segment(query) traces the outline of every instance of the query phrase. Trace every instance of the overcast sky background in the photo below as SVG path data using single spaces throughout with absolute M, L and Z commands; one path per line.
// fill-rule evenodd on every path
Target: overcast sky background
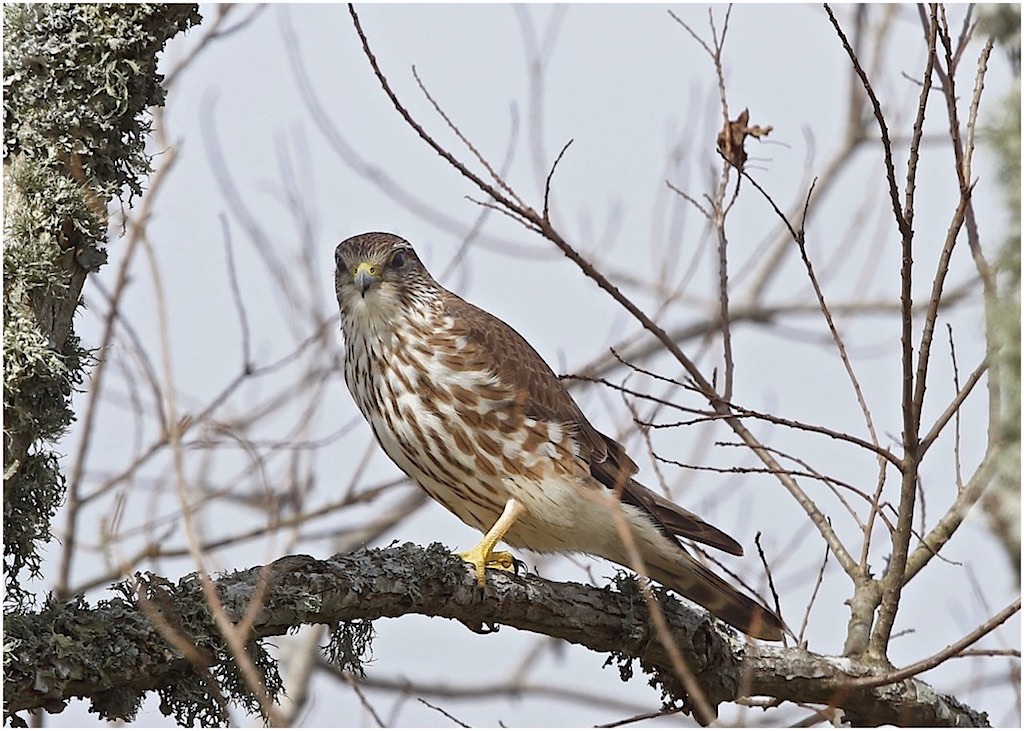
M 183 411 L 205 403 L 239 372 L 241 339 L 223 245 L 227 220 L 257 363 L 268 363 L 292 351 L 303 324 L 288 320 L 273 282 L 253 251 L 252 225 L 260 229 L 285 267 L 295 266 L 310 240 L 320 268 L 306 295 L 334 309 L 332 249 L 344 238 L 368 230 L 389 230 L 410 240 L 442 283 L 515 326 L 559 373 L 577 370 L 638 329 L 612 301 L 548 244 L 492 212 L 478 240 L 451 266 L 481 208 L 465 197 L 478 194 L 402 123 L 373 78 L 344 6 L 274 5 L 237 32 L 210 45 L 174 84 L 164 123 L 180 157 L 155 207 L 149 230 L 165 289 L 175 380 Z M 417 88 L 410 67 L 483 154 L 500 166 L 515 128 L 519 139 L 506 179 L 539 208 L 544 175 L 564 143 L 573 140 L 553 182 L 553 216 L 566 238 L 607 271 L 644 307 L 654 300 L 629 278 L 679 280 L 707 238 L 701 219 L 664 186 L 666 178 L 700 199 L 718 162 L 713 150 L 720 119 L 717 82 L 705 51 L 659 6 L 368 5 L 358 10 L 379 62 L 417 119 L 468 159 Z M 775 127 L 766 144 L 748 143 L 755 176 L 786 208 L 804 197 L 811 176 L 820 174 L 844 130 L 849 76 L 844 52 L 821 7 L 741 5 L 733 9 L 724 59 L 732 115 L 749 107 L 752 123 Z M 778 578 L 789 623 L 801 617 L 824 549 L 799 509 L 771 477 L 690 474 L 662 466 L 675 498 L 741 540 L 748 557 L 728 564 L 760 587 L 753 537 L 760 530 L 769 557 L 788 552 Z M 864 434 L 863 421 L 834 351 L 820 344 L 820 314 L 766 328 L 736 327 L 737 400 L 744 405 Z M 893 643 L 893 660 L 901 666 L 940 650 L 1018 595 L 1005 559 L 979 519 L 909 587 L 896 630 L 918 629 Z M 862 151 L 823 200 L 809 233 L 812 254 L 829 272 L 827 295 L 836 301 L 892 296 L 897 284 L 897 242 L 875 152 Z M 370 675 L 452 685 L 500 682 L 539 641 L 509 628 L 483 638 L 448 620 L 409 617 L 378 622 Z M 582 690 L 624 705 L 564 703 L 545 699 L 430 700 L 472 726 L 593 725 L 659 707 L 659 698 L 640 676 L 624 685 L 602 657 L 577 648 L 548 647 L 530 681 Z M 881 435 L 897 445 L 900 429 L 897 319 L 881 316 L 844 329 Z M 875 85 L 899 132 L 909 131 L 917 90 L 923 55 L 916 9 L 898 8 Z M 992 714 L 994 724 L 1013 722 L 1017 702 L 1006 687 L 989 692 L 970 679 L 1010 672 L 1005 661 L 956 660 L 923 678 Z M 741 265 L 775 237 L 778 223 L 762 198 L 746 187 L 729 219 L 731 276 L 738 293 L 754 276 Z M 296 53 L 315 97 L 355 155 L 454 223 L 448 228 L 414 214 L 346 164 L 312 116 L 296 76 Z M 926 156 L 919 189 L 918 242 L 939 246 L 952 210 L 948 153 Z M 832 565 L 808 629 L 812 651 L 841 654 L 850 584 Z M 318 454 L 313 502 L 326 502 L 344 485 L 369 442 L 369 430 L 358 421 L 345 438 Z M 984 349 L 981 307 L 965 305 L 943 318 L 933 384 L 951 388 L 944 323 L 955 327 L 961 374 L 974 367 Z M 875 462 L 823 441 L 809 453 L 796 436 L 757 426 L 769 444 L 789 447 L 867 489 L 875 484 Z M 432 503 L 379 541 L 442 542 L 465 550 L 479 536 Z M 542 39 L 554 21 L 557 28 L 546 67 L 540 158 L 532 158 L 524 27 Z M 101 411 L 91 468 L 96 480 L 127 462 L 137 445 L 122 411 Z M 320 680 L 306 725 L 363 725 L 371 722 L 350 688 Z M 990 257 L 1006 232 L 988 154 L 977 155 L 975 204 Z M 141 257 L 125 305 L 142 341 L 159 353 L 156 297 Z M 662 322 L 676 326 L 712 312 L 716 282 L 706 260 Z M 310 430 L 310 439 L 334 434 L 357 415 L 339 371 Z M 449 725 L 437 711 L 389 693 L 367 691 L 371 701 L 393 725 Z M 598 427 L 616 435 L 629 424 L 629 412 L 617 393 L 582 391 L 580 403 Z M 215 567 L 230 571 L 274 559 L 282 543 L 269 540 L 217 553 Z M 964 471 L 969 475 L 985 447 L 981 397 L 964 412 Z M 794 256 L 770 287 L 771 299 L 813 301 L 802 268 Z M 953 495 L 949 460 L 938 459 L 929 472 L 932 519 Z M 982 113 L 1008 90 L 1010 71 L 998 48 L 992 57 Z M 125 524 L 140 524 L 155 505 L 174 511 L 172 492 L 128 500 Z M 163 63 L 171 69 L 201 37 L 217 11 L 203 5 L 204 25 L 169 45 Z M 589 580 L 578 561 L 529 557 L 549 578 Z M 86 345 L 99 339 L 103 300 L 87 284 L 86 297 L 95 306 L 78 321 Z M 660 453 L 686 462 L 691 455 L 685 430 L 654 435 Z M 709 39 L 706 5 L 675 5 L 673 11 Z M 382 453 L 373 452 L 362 480 L 370 485 L 398 472 Z M 737 449 L 718 448 L 704 458 L 714 464 L 752 463 Z M 80 702 L 48 724 L 96 723 Z M 649 485 L 657 480 L 635 433 L 628 441 Z M 109 263 L 98 277 L 109 289 L 122 246 L 114 234 Z M 329 535 L 295 548 L 322 558 L 332 554 Z M 962 246 L 950 282 L 961 283 L 974 272 Z M 991 645 L 1019 647 L 1016 617 Z M 974 43 L 960 84 L 969 94 L 980 44 Z M 224 509 L 211 532 L 254 517 Z M 302 201 L 313 226 L 299 229 L 288 195 Z M 191 570 L 187 560 L 159 564 L 161 574 L 175 578 Z M 921 253 L 920 295 L 929 289 L 933 258 Z M 151 700 L 137 723 L 167 725 Z M 224 190 L 225 169 L 248 213 L 244 217 Z M 928 122 L 935 136 L 944 133 L 942 106 L 936 102 Z M 965 577 L 972 572 L 986 587 L 987 612 Z M 597 563 L 594 580 L 611 576 L 612 566 Z M 85 562 L 75 567 L 83 578 L 100 569 Z M 837 16 L 851 28 L 851 9 L 840 7 Z M 718 346 L 701 361 L 711 372 Z M 253 11 L 234 10 L 229 26 Z

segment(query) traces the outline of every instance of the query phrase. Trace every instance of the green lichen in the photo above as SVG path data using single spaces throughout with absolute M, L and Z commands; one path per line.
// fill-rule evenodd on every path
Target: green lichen
M 220 726 L 231 722 L 228 713 L 229 703 L 237 705 L 253 716 L 263 713 L 257 696 L 244 677 L 229 646 L 222 636 L 210 612 L 200 577 L 194 574 L 184 577 L 175 584 L 159 576 L 147 574 L 139 577 L 138 592 L 143 602 L 159 609 L 162 615 L 173 627 L 210 658 L 211 662 L 201 674 L 190 668 L 171 681 L 163 683 L 158 690 L 161 700 L 161 710 L 182 725 Z M 253 640 L 244 649 L 260 675 L 269 698 L 276 699 L 283 690 L 283 684 L 275 662 L 262 641 Z M 219 597 L 221 605 L 234 622 L 240 619 L 245 607 L 232 613 L 232 602 L 222 593 Z
M 365 677 L 365 664 L 371 661 L 372 644 L 375 634 L 372 622 L 367 620 L 354 620 L 332 627 L 328 644 L 320 650 L 329 663 L 348 673 L 360 677 Z
M 92 606 L 79 596 L 65 602 L 49 597 L 37 612 L 11 612 L 5 616 L 4 697 L 13 698 L 31 691 L 51 700 L 42 705 L 58 713 L 71 695 L 88 695 L 91 711 L 106 721 L 132 722 L 148 692 L 157 691 L 161 710 L 182 726 L 217 726 L 230 724 L 229 709 L 235 705 L 256 716 L 262 711 L 254 690 L 248 685 L 229 646 L 217 628 L 199 578 L 192 574 L 175 583 L 151 573 L 114 586 L 116 596 Z M 276 666 L 263 641 L 253 640 L 245 648 L 270 698 L 276 700 L 284 688 Z M 155 627 L 170 628 L 178 640 L 192 647 L 203 662 L 196 666 Z M 225 606 L 232 622 L 242 618 Z M 12 715 L 9 720 L 16 724 L 19 719 Z M 159 614 L 160 623 L 152 621 Z
M 74 335 L 72 324 L 86 275 L 104 264 L 109 205 L 117 198 L 130 205 L 133 196 L 140 194 L 151 166 L 144 147 L 151 123 L 146 108 L 163 103 L 165 94 L 157 68 L 158 54 L 168 39 L 201 20 L 195 5 L 4 4 L 4 337 L 4 543 L 5 607 L 22 607 L 32 598 L 21 586 L 22 571 L 39 572 L 38 548 L 50 538 L 50 524 L 66 489 L 51 444 L 62 436 L 75 417 L 70 407 L 72 393 L 82 382 L 90 357 Z
M 996 446 L 994 478 L 982 501 L 995 535 L 1002 543 L 1020 581 L 1021 539 L 1020 360 L 1021 174 L 1021 105 L 1020 86 L 1021 18 L 1019 5 L 986 4 L 979 10 L 979 31 L 994 38 L 1010 60 L 1015 80 L 1010 92 L 1000 100 L 981 138 L 992 153 L 998 174 L 997 181 L 1005 203 L 1009 226 L 1008 236 L 1001 242 L 995 262 L 996 290 L 987 307 L 991 369 L 989 375 L 1000 396 L 994 434 Z
M 13 4 L 4 6 L 5 158 L 17 153 L 80 178 L 96 197 L 107 202 L 125 188 L 138 195 L 150 166 L 144 145 L 152 122 L 145 113 L 146 107 L 163 104 L 165 94 L 157 68 L 157 55 L 168 39 L 200 20 L 195 6 L 98 4 L 62 5 Z

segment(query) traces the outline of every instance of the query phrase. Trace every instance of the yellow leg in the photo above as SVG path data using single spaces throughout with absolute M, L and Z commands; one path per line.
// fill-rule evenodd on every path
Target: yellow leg
M 490 567 L 506 571 L 513 571 L 515 567 L 515 560 L 511 553 L 503 551 L 493 551 L 494 546 L 504 537 L 515 521 L 526 509 L 514 499 L 508 499 L 502 514 L 496 522 L 477 545 L 473 548 L 458 554 L 461 558 L 474 566 L 478 588 L 484 588 L 486 581 L 486 568 Z

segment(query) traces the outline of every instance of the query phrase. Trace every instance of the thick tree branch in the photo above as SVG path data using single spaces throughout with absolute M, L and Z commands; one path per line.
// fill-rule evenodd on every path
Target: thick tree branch
M 638 586 L 621 580 L 617 590 L 493 572 L 481 597 L 466 566 L 439 543 L 426 549 L 407 544 L 386 549 L 362 550 L 320 561 L 301 554 L 224 576 L 215 582 L 223 609 L 236 621 L 251 611 L 250 603 L 258 591 L 261 569 L 267 581 L 252 630 L 252 640 L 282 635 L 303 624 L 338 624 L 413 614 L 456 619 L 478 633 L 505 625 L 558 638 L 610 655 L 625 674 L 637 658 L 670 700 L 687 704 L 663 646 L 659 643 Z M 195 652 L 191 662 L 166 643 L 142 610 L 118 598 L 91 609 L 75 602 L 51 606 L 36 614 L 18 615 L 7 623 L 5 643 L 12 647 L 5 670 L 4 693 L 7 714 L 31 708 L 60 708 L 72 696 L 90 697 L 95 711 L 110 719 L 112 695 L 162 689 L 194 671 Z M 740 687 L 750 694 L 841 708 L 856 725 L 987 725 L 987 717 L 913 679 L 880 687 L 860 687 L 849 680 L 878 674 L 880 669 L 844 658 L 815 655 L 802 650 L 752 645 L 701 612 L 657 591 L 674 639 L 713 707 L 736 698 Z M 205 645 L 206 633 L 197 617 L 208 613 L 200 579 L 193 574 L 172 585 L 153 577 L 140 579 L 149 613 L 156 606 L 178 632 L 187 632 L 213 668 L 222 658 Z
M 109 206 L 117 197 L 130 206 L 132 196 L 140 195 L 151 164 L 144 145 L 151 124 L 146 109 L 163 104 L 165 94 L 157 58 L 168 40 L 202 20 L 195 5 L 18 4 L 4 6 L 4 269 L 3 317 L 4 337 L 4 583 L 9 601 L 27 601 L 30 593 L 21 586 L 23 568 L 36 575 L 40 567 L 39 549 L 50 539 L 50 522 L 65 494 L 65 478 L 49 445 L 61 437 L 74 419 L 71 394 L 81 384 L 91 357 L 75 334 L 73 324 L 87 275 L 105 262 Z M 68 501 L 74 506 L 79 498 L 73 485 Z

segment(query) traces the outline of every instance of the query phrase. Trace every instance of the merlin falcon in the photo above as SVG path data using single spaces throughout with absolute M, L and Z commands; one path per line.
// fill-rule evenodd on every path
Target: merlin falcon
M 442 287 L 428 272 L 409 243 L 397 235 L 376 232 L 351 237 L 336 247 L 336 289 L 345 344 L 345 379 L 352 396 L 386 454 L 431 497 L 469 525 L 485 533 L 480 544 L 459 556 L 473 565 L 479 587 L 485 585 L 485 568 L 513 569 L 512 554 L 493 550 L 501 540 L 512 547 L 541 552 L 581 552 L 634 568 L 622 534 L 626 525 L 649 577 L 706 608 L 713 615 L 755 638 L 781 640 L 785 625 L 772 611 L 740 592 L 695 560 L 679 542 L 682 537 L 740 556 L 743 548 L 731 537 L 634 480 L 638 468 L 619 443 L 595 429 L 539 354 L 512 327 Z

